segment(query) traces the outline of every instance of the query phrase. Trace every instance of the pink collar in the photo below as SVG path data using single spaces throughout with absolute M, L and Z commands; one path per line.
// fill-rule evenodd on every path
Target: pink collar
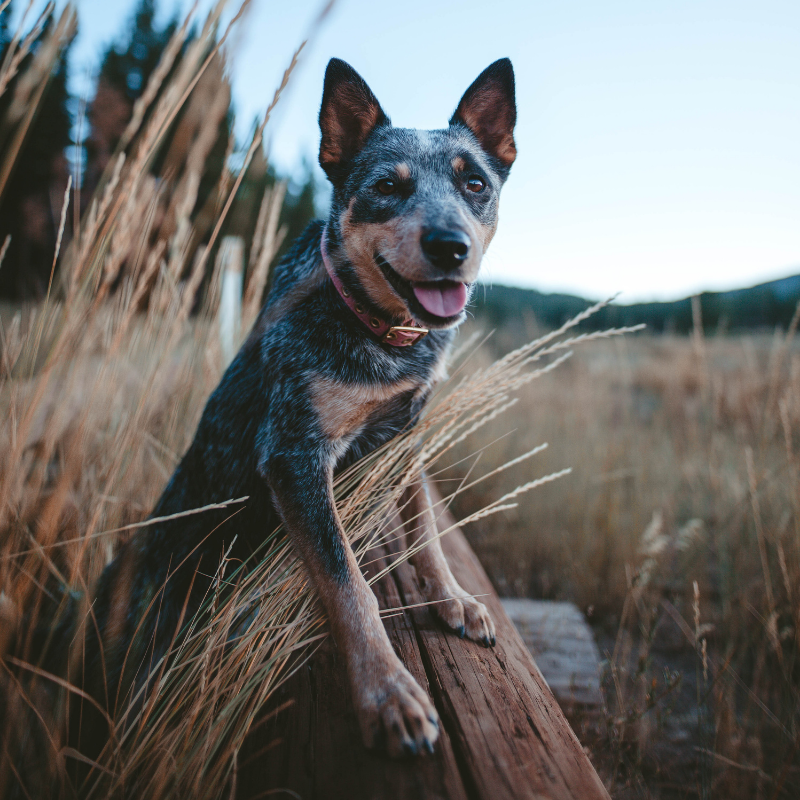
M 414 344 L 425 336 L 429 330 L 416 324 L 410 317 L 398 326 L 394 326 L 381 317 L 369 313 L 362 304 L 354 300 L 351 293 L 346 289 L 333 268 L 327 250 L 327 225 L 323 230 L 320 246 L 323 262 L 332 282 L 343 301 L 366 328 L 383 342 L 395 347 L 406 347 Z

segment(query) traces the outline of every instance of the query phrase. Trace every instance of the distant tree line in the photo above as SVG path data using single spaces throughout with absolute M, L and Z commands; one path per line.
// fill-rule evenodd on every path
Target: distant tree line
M 142 96 L 179 24 L 175 18 L 162 27 L 157 24 L 156 0 L 140 0 L 120 37 L 107 47 L 100 60 L 94 96 L 86 102 L 70 95 L 67 82 L 71 40 L 62 48 L 49 71 L 44 89 L 18 147 L 20 108 L 26 95 L 18 90 L 30 64 L 56 20 L 51 12 L 15 76 L 0 97 L 0 164 L 9 163 L 9 177 L 0 188 L 0 245 L 11 235 L 0 269 L 0 297 L 17 300 L 42 298 L 49 284 L 65 190 L 71 173 L 77 186 L 67 218 L 62 248 L 68 247 L 77 220 L 86 213 L 93 196 L 108 178 L 116 155 L 127 146 L 122 139 L 133 115 L 136 102 Z M 214 142 L 207 148 L 191 217 L 199 240 L 191 243 L 195 247 L 208 237 L 219 210 L 218 192 L 230 184 L 222 173 L 230 167 L 233 145 L 233 110 L 223 66 L 220 60 L 211 65 L 195 90 L 216 98 L 223 92 L 229 107 L 221 116 Z M 259 151 L 251 162 L 222 233 L 240 234 L 248 245 L 255 229 L 263 192 L 281 179 Z M 191 98 L 166 136 L 150 169 L 168 191 L 176 185 L 178 166 L 187 155 L 199 124 L 190 120 Z M 284 248 L 315 215 L 316 185 L 310 168 L 299 178 L 289 182 L 279 221 L 286 231 Z M 0 64 L 6 55 L 12 35 L 8 27 L 13 3 L 0 14 Z M 180 67 L 180 53 L 161 85 Z M 196 35 L 192 31 L 183 45 L 184 53 Z M 161 226 L 168 229 L 169 219 Z
M 800 274 L 748 288 L 722 292 L 704 292 L 698 296 L 701 320 L 705 332 L 710 333 L 773 328 L 778 325 L 788 328 L 800 300 Z M 497 328 L 528 318 L 545 329 L 555 329 L 593 304 L 587 299 L 565 294 L 547 294 L 532 290 L 496 285 L 491 288 L 477 293 L 475 315 L 478 320 Z M 694 318 L 691 297 L 675 301 L 606 306 L 581 325 L 582 329 L 596 330 L 610 327 L 631 326 L 644 323 L 651 332 L 686 334 L 694 328 Z

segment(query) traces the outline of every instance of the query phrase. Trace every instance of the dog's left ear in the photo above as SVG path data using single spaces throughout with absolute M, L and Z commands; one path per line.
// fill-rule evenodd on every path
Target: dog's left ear
M 463 124 L 474 134 L 486 152 L 498 160 L 505 170 L 509 169 L 515 160 L 517 152 L 513 136 L 513 131 L 516 121 L 515 86 L 513 67 L 508 57 L 495 62 L 485 69 L 466 91 L 450 121 L 450 125 Z
M 320 165 L 332 181 L 360 150 L 376 126 L 390 123 L 377 99 L 361 76 L 348 63 L 333 57 L 326 68 L 322 102 L 319 117 L 319 123 L 322 134 L 319 156 Z

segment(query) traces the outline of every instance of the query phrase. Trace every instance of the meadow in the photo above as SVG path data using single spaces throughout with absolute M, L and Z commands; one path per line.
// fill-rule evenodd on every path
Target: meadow
M 5 309 L 2 390 L 4 461 L 0 470 L 2 553 L 0 705 L 2 709 L 0 779 L 7 797 L 217 797 L 224 791 L 235 795 L 238 753 L 265 702 L 326 634 L 323 615 L 289 540 L 276 531 L 266 533 L 262 550 L 245 564 L 230 563 L 224 553 L 200 611 L 184 622 L 166 656 L 138 664 L 152 680 L 118 696 L 84 680 L 84 632 L 95 623 L 91 588 L 120 545 L 151 524 L 146 515 L 189 441 L 205 398 L 225 365 L 220 350 L 218 313 L 209 307 L 190 319 L 185 290 L 170 292 L 168 310 L 135 314 L 136 277 L 127 292 L 99 301 L 94 289 L 57 303 Z M 576 340 L 564 336 L 577 321 L 532 341 L 488 364 L 463 363 L 423 420 L 336 478 L 339 516 L 358 558 L 394 532 L 388 524 L 401 497 L 421 466 L 438 475 L 458 454 L 458 448 L 510 406 L 516 393 L 563 362 Z M 519 471 L 520 483 L 461 518 L 462 526 L 514 509 L 522 496 L 566 474 L 563 470 L 547 475 L 537 469 L 534 477 Z M 449 502 L 483 481 L 533 458 L 541 448 L 535 447 L 443 490 Z M 86 755 L 80 741 L 83 718 L 98 711 L 104 725 L 99 754 Z M 465 338 L 459 353 L 467 361 L 476 337 Z M 576 338 L 584 343 L 623 332 L 609 331 Z M 160 587 L 145 613 L 158 615 Z M 201 513 L 219 503 L 184 513 Z
M 499 517 L 474 523 L 465 532 L 501 595 L 573 600 L 588 615 L 605 658 L 603 719 L 572 719 L 618 797 L 795 797 L 800 786 L 800 675 L 797 631 L 800 620 L 800 485 L 798 479 L 800 396 L 800 343 L 794 339 L 796 320 L 789 330 L 737 336 L 704 336 L 700 325 L 693 336 L 635 334 L 582 347 L 555 372 L 532 385 L 517 404 L 479 433 L 484 446 L 495 442 L 480 458 L 502 460 L 516 450 L 548 442 L 537 466 L 548 472 L 570 465 L 573 472 Z M 534 320 L 526 325 L 500 327 L 475 357 L 486 359 L 537 332 Z M 461 516 L 507 487 L 501 474 L 454 502 Z

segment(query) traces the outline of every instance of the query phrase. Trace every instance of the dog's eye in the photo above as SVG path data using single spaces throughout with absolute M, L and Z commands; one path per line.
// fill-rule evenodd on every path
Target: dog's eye
M 383 195 L 390 195 L 395 193 L 396 189 L 396 184 L 394 180 L 390 179 L 383 179 L 378 181 L 375 185 L 376 189 Z
M 471 176 L 466 183 L 467 188 L 472 192 L 476 193 L 480 192 L 484 189 L 486 185 L 485 181 L 481 178 L 477 176 Z

